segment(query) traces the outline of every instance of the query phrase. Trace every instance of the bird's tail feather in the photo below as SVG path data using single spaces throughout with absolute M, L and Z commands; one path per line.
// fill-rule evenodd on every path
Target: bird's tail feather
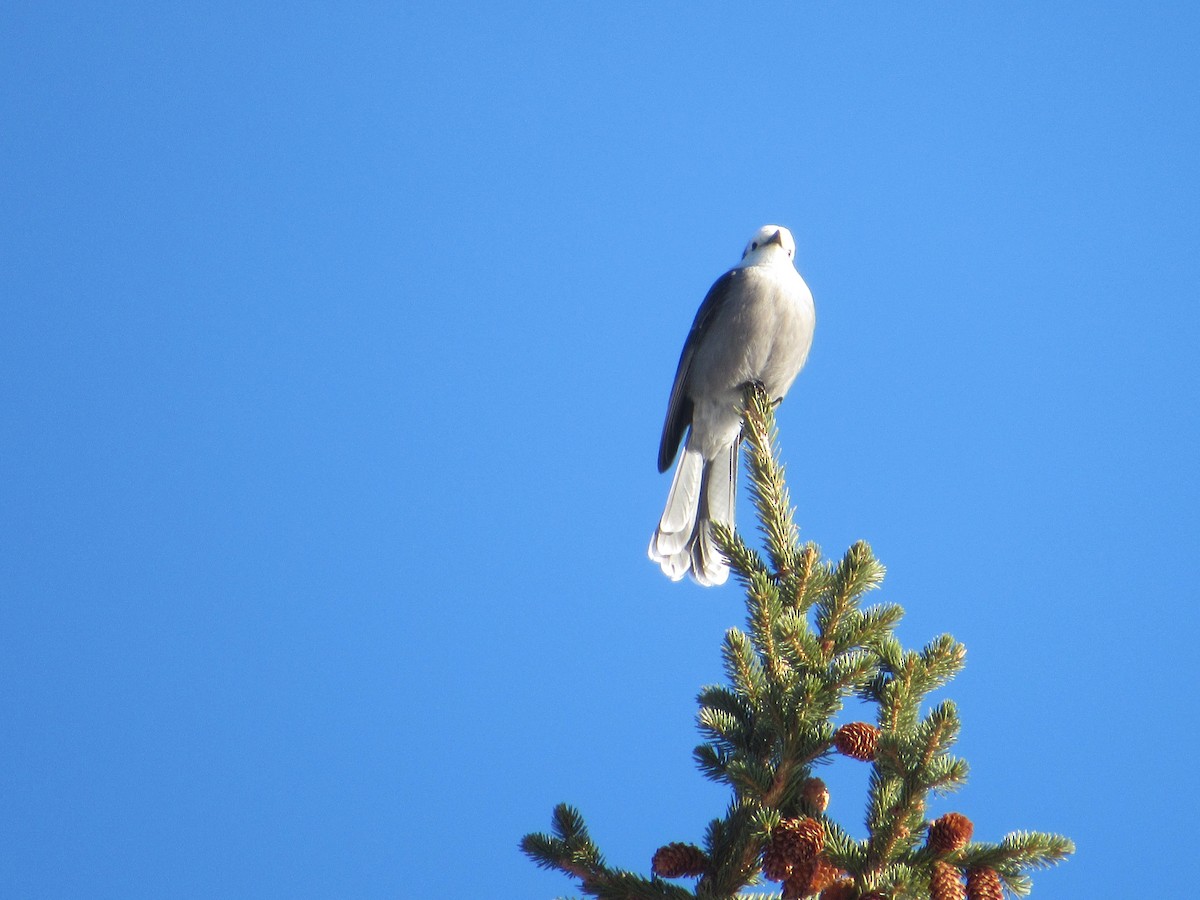
M 706 586 L 722 584 L 728 579 L 728 563 L 714 541 L 713 524 L 734 525 L 740 441 L 735 440 L 727 448 L 706 464 L 701 502 L 691 556 L 691 576 L 700 584 Z
M 665 510 L 649 547 L 649 555 L 673 581 L 689 574 L 700 584 L 706 586 L 721 584 L 728 578 L 728 565 L 714 541 L 712 523 L 733 525 L 738 467 L 739 442 L 735 441 L 713 460 L 707 462 L 699 452 L 686 446 L 674 474 Z
M 664 511 L 649 547 L 649 557 L 660 565 L 664 573 L 673 580 L 679 580 L 688 572 L 690 565 L 691 547 L 701 500 L 705 463 L 702 454 L 686 445 L 675 470 Z

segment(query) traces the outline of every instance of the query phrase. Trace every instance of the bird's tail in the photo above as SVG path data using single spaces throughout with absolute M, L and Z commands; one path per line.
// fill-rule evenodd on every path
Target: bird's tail
M 712 526 L 716 523 L 733 526 L 740 441 L 735 440 L 712 460 L 705 460 L 700 452 L 686 445 L 675 470 L 665 509 L 649 547 L 648 556 L 674 581 L 689 573 L 698 584 L 709 586 L 724 583 L 728 576 L 728 564 L 714 542 Z

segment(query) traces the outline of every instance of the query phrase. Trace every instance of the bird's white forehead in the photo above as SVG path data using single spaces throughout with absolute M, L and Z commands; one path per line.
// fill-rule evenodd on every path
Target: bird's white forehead
M 780 235 L 783 248 L 791 253 L 795 251 L 795 242 L 791 233 L 786 227 L 774 224 L 768 224 L 759 228 L 746 244 L 746 252 L 748 253 L 761 246 L 778 231 Z

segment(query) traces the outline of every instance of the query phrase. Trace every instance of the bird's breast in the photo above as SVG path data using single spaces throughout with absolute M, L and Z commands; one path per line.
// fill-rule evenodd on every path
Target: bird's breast
M 760 381 L 772 396 L 782 397 L 805 362 L 811 343 L 815 322 L 815 314 L 811 294 L 800 276 L 790 267 L 779 272 L 770 267 L 748 269 L 722 313 L 721 321 L 715 322 L 702 359 L 697 358 L 699 372 L 709 372 L 713 378 L 710 388 L 736 389 L 749 381 Z

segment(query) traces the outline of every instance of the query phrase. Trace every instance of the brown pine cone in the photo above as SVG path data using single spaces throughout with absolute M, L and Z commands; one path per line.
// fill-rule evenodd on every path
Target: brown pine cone
M 968 900 L 1003 900 L 1003 888 L 1001 880 L 997 872 L 993 869 L 984 867 L 967 871 L 966 893 Z
M 837 881 L 837 879 L 845 873 L 830 862 L 825 856 L 821 855 L 816 858 L 814 867 L 809 879 L 808 893 L 813 894 L 822 892 Z
M 853 880 L 848 878 L 843 878 L 836 881 L 821 892 L 820 896 L 820 900 L 853 900 L 855 889 Z
M 943 854 L 962 849 L 971 839 L 973 832 L 973 823 L 965 816 L 956 812 L 950 812 L 940 817 L 931 824 L 928 835 L 928 846 L 934 853 Z
M 815 859 L 801 861 L 795 865 L 788 876 L 783 882 L 781 900 L 798 900 L 809 895 L 808 885 L 816 863 Z
M 803 861 L 794 865 L 790 874 L 783 882 L 782 900 L 795 900 L 822 892 L 829 887 L 844 873 L 833 865 L 824 855 L 819 855 L 811 859 Z
M 762 869 L 765 878 L 774 881 L 785 881 L 792 872 L 792 863 L 784 857 L 782 853 L 774 846 L 773 842 L 769 842 L 763 854 Z
M 812 812 L 817 814 L 824 813 L 828 807 L 830 797 L 828 789 L 824 781 L 816 777 L 811 777 L 804 782 L 802 790 L 802 799 Z
M 869 723 L 861 722 L 853 722 L 842 726 L 836 730 L 834 738 L 837 750 L 844 755 L 863 761 L 873 761 L 877 753 L 879 733 L 879 729 Z
M 792 819 L 782 820 L 772 831 L 763 855 L 763 873 L 769 880 L 784 881 L 792 874 L 793 868 L 809 861 L 819 855 L 824 845 L 824 831 L 820 822 L 814 818 Z
M 935 861 L 932 868 L 930 882 L 930 894 L 931 900 L 965 900 L 966 895 L 960 871 L 956 867 L 941 861 Z
M 689 843 L 673 842 L 658 849 L 653 856 L 652 870 L 655 875 L 666 878 L 698 877 L 706 871 L 708 864 L 708 856 L 698 847 Z

